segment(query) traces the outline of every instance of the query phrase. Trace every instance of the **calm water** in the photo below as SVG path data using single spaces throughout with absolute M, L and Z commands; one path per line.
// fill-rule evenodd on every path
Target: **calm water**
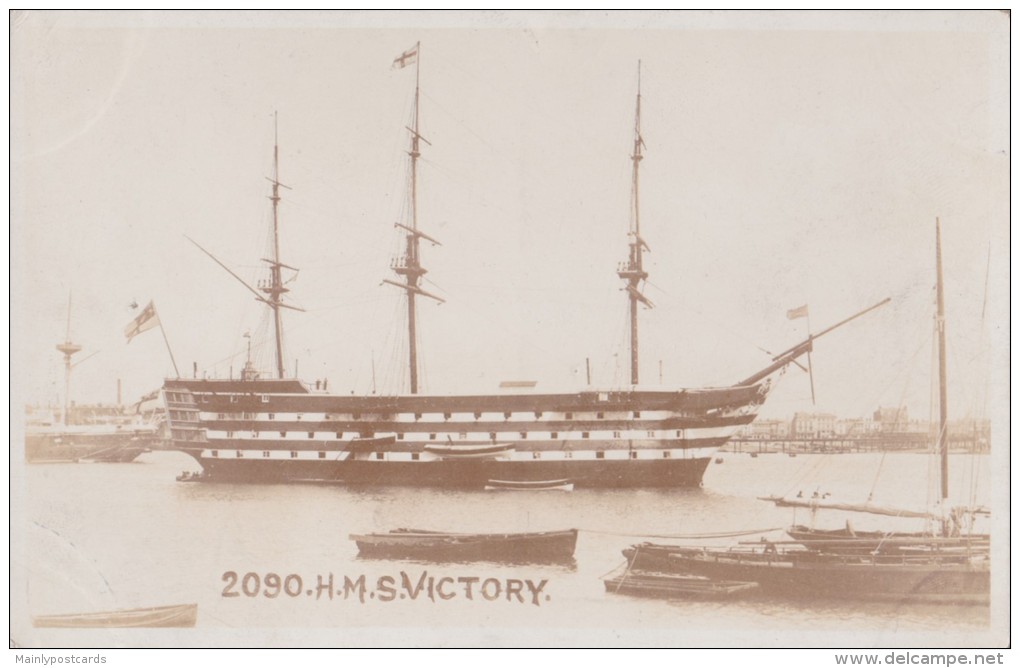
M 876 501 L 923 506 L 927 459 L 924 455 L 759 456 L 728 454 L 708 468 L 703 489 L 662 491 L 474 492 L 381 488 L 359 489 L 322 485 L 221 485 L 176 483 L 176 473 L 196 466 L 181 453 L 149 453 L 133 464 L 69 464 L 28 466 L 24 491 L 27 522 L 14 521 L 12 595 L 29 609 L 12 617 L 12 638 L 23 632 L 37 644 L 206 644 L 210 643 L 299 644 L 435 643 L 512 644 L 580 642 L 596 629 L 601 643 L 665 643 L 675 645 L 835 645 L 901 645 L 924 635 L 948 640 L 981 636 L 990 627 L 988 609 L 850 602 L 792 602 L 759 598 L 722 602 L 665 601 L 606 594 L 600 577 L 622 564 L 621 548 L 655 534 L 696 534 L 734 530 L 780 528 L 809 518 L 758 500 L 757 495 L 821 491 L 845 499 L 863 500 L 872 489 Z M 581 528 L 574 565 L 437 564 L 359 559 L 347 534 L 401 527 L 459 531 L 530 531 Z M 110 636 L 30 629 L 27 616 L 193 602 L 200 604 L 197 629 L 144 636 L 135 631 Z M 340 588 L 345 577 L 365 576 L 371 590 L 380 577 L 391 576 L 399 592 L 403 572 L 414 585 L 423 577 L 454 578 L 443 591 L 452 598 L 429 600 L 426 594 L 389 601 L 308 595 L 330 572 Z M 978 502 L 988 503 L 989 457 L 953 456 L 953 488 L 965 502 L 971 476 L 979 482 Z M 259 594 L 224 597 L 224 572 L 259 573 Z M 264 577 L 270 573 L 301 576 L 286 582 L 296 596 L 266 597 Z M 475 583 L 471 600 L 460 578 L 499 579 L 500 598 L 489 601 Z M 523 583 L 524 603 L 505 593 L 507 579 L 546 583 L 534 597 Z M 888 518 L 854 518 L 856 528 L 887 526 Z M 841 526 L 843 517 L 819 518 L 819 526 Z M 698 545 L 740 540 L 691 540 Z

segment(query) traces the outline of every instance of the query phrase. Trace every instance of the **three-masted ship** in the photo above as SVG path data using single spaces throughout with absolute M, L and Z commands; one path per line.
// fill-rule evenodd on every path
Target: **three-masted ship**
M 417 170 L 424 137 L 419 133 L 420 43 L 397 58 L 394 67 L 416 66 L 413 120 L 409 127 L 410 189 L 409 221 L 396 224 L 405 236 L 404 253 L 391 263 L 396 279 L 383 281 L 405 292 L 407 306 L 409 394 L 356 396 L 333 394 L 284 375 L 281 309 L 293 307 L 282 300 L 287 290 L 282 281 L 277 214 L 279 201 L 278 153 L 274 148 L 273 207 L 273 257 L 268 259 L 269 279 L 250 291 L 271 309 L 275 332 L 275 377 L 262 377 L 249 362 L 237 379 L 168 379 L 163 386 L 174 447 L 190 454 L 203 467 L 203 481 L 322 481 L 377 485 L 450 486 L 483 489 L 491 480 L 530 483 L 564 480 L 577 487 L 651 487 L 699 485 L 714 452 L 738 429 L 754 420 L 777 375 L 811 350 L 816 334 L 772 359 L 768 366 L 729 387 L 649 391 L 639 386 L 638 306 L 653 306 L 641 290 L 648 276 L 642 259 L 649 246 L 641 235 L 638 199 L 639 169 L 645 145 L 641 132 L 641 99 L 639 74 L 632 153 L 632 184 L 628 258 L 617 267 L 627 295 L 630 318 L 630 385 L 623 389 L 588 389 L 571 393 L 518 393 L 455 395 L 419 394 L 416 309 L 418 299 L 440 299 L 422 288 L 421 240 L 438 243 L 418 227 Z

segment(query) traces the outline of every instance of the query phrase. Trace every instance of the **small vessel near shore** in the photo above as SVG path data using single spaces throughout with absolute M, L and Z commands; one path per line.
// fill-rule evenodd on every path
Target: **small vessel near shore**
M 495 480 L 490 480 L 486 483 L 485 490 L 488 491 L 572 491 L 574 487 L 573 483 L 568 479 L 559 479 L 557 480 L 517 481 Z
M 719 580 L 698 576 L 651 572 L 633 572 L 628 568 L 621 574 L 605 578 L 603 583 L 608 593 L 659 598 L 702 599 L 727 599 L 750 594 L 756 591 L 759 586 L 756 582 L 747 582 Z
M 64 357 L 64 402 L 61 408 L 30 407 L 26 410 L 25 433 L 25 461 L 30 463 L 101 462 L 132 462 L 141 454 L 160 446 L 162 442 L 162 414 L 145 417 L 140 411 L 133 413 L 119 405 L 119 383 L 118 388 L 118 405 L 75 405 L 71 400 L 72 358 L 84 347 L 71 341 L 71 304 L 69 298 L 66 339 L 55 347 Z
M 576 529 L 527 533 L 456 533 L 411 529 L 396 529 L 387 533 L 353 534 L 349 538 L 356 542 L 361 557 L 416 559 L 435 561 L 454 561 L 477 560 L 522 563 L 568 561 L 573 558 L 578 533 Z
M 190 628 L 196 625 L 198 607 L 196 603 L 177 605 L 139 608 L 100 612 L 38 616 L 33 617 L 33 626 L 40 628 L 77 628 L 81 629 L 92 628 Z
M 647 544 L 636 545 L 623 551 L 632 569 L 702 576 L 713 579 L 756 582 L 764 594 L 796 598 L 803 598 L 968 604 L 987 605 L 990 599 L 989 557 L 987 549 L 977 548 L 964 554 L 952 549 L 946 552 L 932 551 L 932 542 L 918 542 L 913 545 L 929 547 L 926 553 L 914 554 L 901 553 L 873 554 L 841 550 L 810 550 L 800 547 L 785 549 L 768 542 L 759 547 L 744 545 L 728 548 L 688 547 Z
M 757 582 L 768 594 L 801 597 L 989 605 L 990 599 L 990 535 L 971 533 L 973 516 L 987 509 L 950 507 L 948 488 L 948 428 L 945 325 L 942 272 L 941 229 L 936 220 L 936 334 L 938 350 L 939 400 L 939 424 L 935 453 L 940 457 L 938 506 L 933 511 L 912 511 L 870 503 L 852 504 L 828 500 L 825 495 L 793 499 L 774 497 L 765 499 L 783 506 L 850 511 L 926 520 L 930 528 L 920 533 L 875 532 L 859 534 L 850 527 L 826 531 L 800 525 L 787 530 L 793 540 L 786 542 L 765 541 L 726 548 L 644 544 L 633 546 L 624 551 L 631 568 L 702 576 L 711 578 Z

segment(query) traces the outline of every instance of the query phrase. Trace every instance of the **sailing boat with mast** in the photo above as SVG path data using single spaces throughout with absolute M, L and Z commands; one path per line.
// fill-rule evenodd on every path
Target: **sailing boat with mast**
M 938 458 L 937 479 L 937 506 L 932 510 L 923 511 L 881 506 L 870 502 L 862 504 L 844 503 L 815 498 L 807 499 L 799 498 L 765 497 L 780 507 L 810 508 L 813 517 L 816 511 L 828 509 L 924 520 L 931 525 L 923 532 L 908 532 L 856 531 L 850 526 L 840 529 L 817 529 L 812 526 L 795 525 L 787 530 L 791 538 L 812 549 L 846 549 L 852 546 L 862 551 L 897 550 L 905 540 L 912 544 L 917 541 L 936 537 L 944 540 L 943 548 L 958 538 L 965 548 L 989 543 L 989 535 L 973 533 L 976 516 L 989 514 L 984 507 L 952 506 L 949 497 L 948 382 L 947 378 L 945 301 L 942 262 L 941 225 L 936 219 L 936 301 L 935 334 L 938 364 L 938 423 L 935 433 L 934 452 Z
M 119 384 L 118 389 L 118 406 L 75 406 L 71 400 L 71 382 L 73 368 L 90 358 L 95 352 L 76 363 L 72 361 L 73 356 L 83 350 L 83 346 L 71 340 L 71 296 L 69 295 L 65 340 L 55 347 L 63 355 L 64 377 L 63 405 L 61 410 L 35 411 L 28 416 L 25 437 L 25 456 L 28 463 L 76 462 L 83 460 L 107 462 L 130 462 L 159 444 L 159 425 L 152 421 L 144 421 L 141 416 L 125 413 L 119 402 Z
M 940 225 L 936 220 L 936 328 L 939 374 L 939 423 L 937 433 L 937 451 L 940 459 L 939 506 L 934 513 L 901 510 L 870 504 L 847 504 L 815 499 L 769 499 L 782 506 L 825 508 L 937 520 L 936 531 L 908 534 L 857 534 L 852 531 L 817 531 L 799 526 L 790 531 L 795 549 L 781 549 L 776 542 L 749 543 L 731 549 L 682 547 L 650 544 L 636 545 L 624 551 L 632 568 L 759 583 L 764 592 L 794 596 L 877 599 L 881 600 L 988 604 L 990 596 L 990 536 L 965 533 L 962 520 L 970 510 L 950 507 L 948 481 L 948 426 L 944 297 Z
M 629 257 L 616 272 L 625 281 L 630 317 L 631 386 L 625 388 L 542 394 L 531 391 L 467 395 L 420 394 L 416 307 L 420 298 L 443 301 L 422 288 L 421 241 L 440 243 L 418 227 L 418 162 L 427 139 L 420 134 L 421 54 L 420 42 L 393 61 L 396 70 L 415 65 L 414 107 L 409 132 L 409 221 L 395 225 L 404 235 L 404 252 L 390 264 L 397 278 L 382 281 L 402 290 L 407 300 L 409 394 L 346 396 L 284 376 L 281 358 L 280 310 L 284 305 L 278 254 L 270 262 L 270 278 L 263 293 L 244 283 L 273 313 L 276 324 L 277 375 L 271 379 L 248 367 L 239 379 L 168 379 L 164 386 L 174 445 L 201 463 L 206 481 L 318 481 L 419 486 L 450 486 L 483 489 L 492 481 L 524 484 L 555 480 L 581 487 L 645 487 L 698 486 L 714 452 L 739 428 L 753 421 L 778 375 L 813 348 L 815 339 L 889 301 L 880 302 L 801 342 L 773 358 L 765 368 L 728 387 L 652 390 L 639 386 L 638 305 L 652 306 L 640 289 L 647 277 L 642 254 L 649 248 L 641 235 L 639 212 L 639 169 L 645 145 L 641 132 L 641 94 L 638 88 L 633 139 Z M 277 235 L 275 215 L 281 183 L 273 178 L 274 231 Z

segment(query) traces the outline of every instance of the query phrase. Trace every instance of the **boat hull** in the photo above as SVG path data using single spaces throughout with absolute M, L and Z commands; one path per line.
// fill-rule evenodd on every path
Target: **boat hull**
M 564 479 L 579 488 L 697 487 L 715 453 L 738 428 L 752 422 L 770 384 L 703 390 L 582 392 L 574 394 L 358 397 L 311 392 L 297 380 L 167 380 L 164 388 L 174 448 L 190 454 L 203 467 L 203 481 L 276 483 L 298 482 L 447 487 L 484 489 L 490 480 L 530 483 Z
M 710 599 L 729 598 L 753 594 L 758 588 L 758 584 L 753 582 L 720 581 L 694 576 L 640 573 L 627 572 L 622 575 L 604 580 L 605 588 L 609 593 L 658 598 Z
M 33 626 L 41 628 L 179 628 L 194 627 L 197 619 L 197 604 L 179 605 L 142 608 L 104 612 L 60 615 L 38 616 L 33 618 Z
M 136 435 L 119 433 L 103 434 L 28 434 L 25 439 L 25 458 L 27 463 L 47 463 L 89 461 L 94 462 L 121 463 L 132 462 L 140 455 L 159 446 L 159 438 L 149 434 Z
M 705 550 L 648 545 L 624 551 L 633 568 L 695 575 L 715 579 L 757 582 L 763 593 L 799 598 L 969 604 L 988 605 L 990 598 L 990 573 L 988 560 L 868 558 L 853 554 L 831 555 L 754 552 L 738 552 L 727 550 Z
M 909 532 L 856 531 L 848 529 L 814 529 L 799 525 L 787 528 L 787 533 L 793 540 L 810 550 L 825 552 L 856 553 L 863 554 L 906 554 L 926 552 L 945 558 L 956 556 L 966 556 L 980 550 L 987 551 L 990 544 L 990 536 L 986 534 L 974 534 L 943 538 L 934 536 L 930 533 Z

